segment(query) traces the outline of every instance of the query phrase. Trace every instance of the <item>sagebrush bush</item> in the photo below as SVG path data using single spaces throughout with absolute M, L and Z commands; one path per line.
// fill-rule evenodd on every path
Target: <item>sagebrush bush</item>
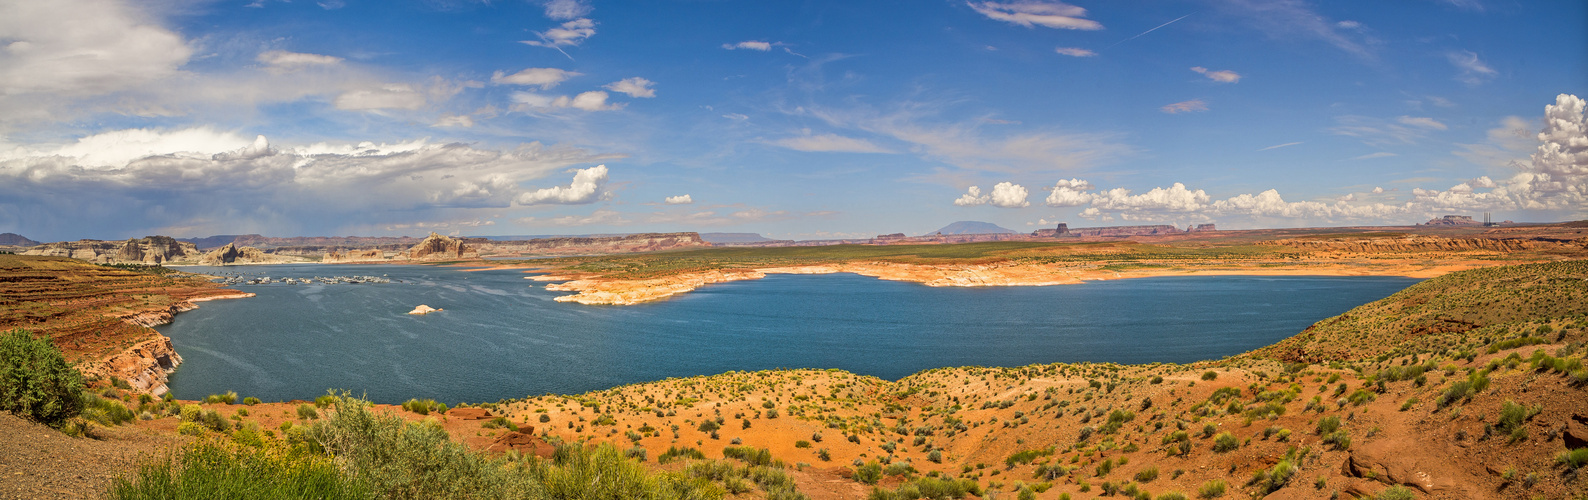
M 47 338 L 37 340 L 28 331 L 17 329 L 0 335 L 0 410 L 8 411 L 25 418 L 56 427 L 81 412 L 83 403 L 81 396 L 84 386 L 82 377 L 66 360 L 62 354 Z
M 115 500 L 148 500 L 182 498 L 272 499 L 280 498 L 365 499 L 373 497 L 368 490 L 350 478 L 340 474 L 329 458 L 289 450 L 279 445 L 260 448 L 230 445 L 220 441 L 202 440 L 185 448 L 175 462 L 161 461 L 145 463 L 132 477 L 117 477 L 109 492 L 108 497 Z M 204 432 L 200 429 L 193 429 L 198 435 Z

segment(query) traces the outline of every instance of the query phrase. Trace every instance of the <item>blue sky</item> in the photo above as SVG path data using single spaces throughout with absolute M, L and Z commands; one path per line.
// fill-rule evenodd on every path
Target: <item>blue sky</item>
M 257 233 L 272 235 L 572 234 L 660 231 L 742 231 L 795 240 L 928 232 L 955 220 L 983 220 L 1024 232 L 1063 221 L 1072 226 L 1217 223 L 1222 228 L 1408 224 L 1451 213 L 1535 222 L 1588 218 L 1588 146 L 1581 97 L 1588 96 L 1588 5 L 1582 2 L 1205 0 L 1141 2 L 553 1 L 238 1 L 0 0 L 0 229 L 43 240 Z

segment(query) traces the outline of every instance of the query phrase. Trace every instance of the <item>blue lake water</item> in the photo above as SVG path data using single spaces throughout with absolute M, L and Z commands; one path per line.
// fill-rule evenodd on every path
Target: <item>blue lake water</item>
M 936 288 L 853 275 L 771 275 L 764 279 L 712 285 L 668 300 L 632 306 L 589 306 L 552 301 L 568 292 L 550 292 L 515 270 L 466 271 L 443 267 L 315 265 L 183 269 L 196 272 L 247 272 L 279 278 L 348 275 L 387 275 L 390 284 L 239 285 L 257 297 L 208 302 L 157 329 L 169 336 L 185 360 L 168 384 L 178 398 L 196 398 L 229 390 L 268 401 L 313 398 L 330 388 L 347 389 L 378 402 L 399 402 L 412 397 L 477 402 L 551 393 L 576 393 L 665 378 L 773 368 L 836 368 L 893 380 L 928 368 L 965 365 L 1008 366 L 1056 362 L 1183 363 L 1238 354 L 1298 333 L 1314 322 L 1397 292 L 1419 280 L 1389 277 L 1270 277 L 1224 276 L 1147 278 L 1046 287 Z M 404 314 L 420 303 L 446 310 L 425 316 Z

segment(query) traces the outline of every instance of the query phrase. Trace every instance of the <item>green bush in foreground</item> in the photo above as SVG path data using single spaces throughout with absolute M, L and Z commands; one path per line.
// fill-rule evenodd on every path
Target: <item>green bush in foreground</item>
M 490 458 L 449 440 L 446 432 L 430 422 L 407 422 L 397 415 L 373 412 L 367 402 L 344 395 L 334 398 L 322 419 L 303 431 L 291 426 L 289 439 L 202 441 L 183 450 L 178 458 L 145 464 L 134 476 L 117 479 L 108 496 L 114 499 L 195 498 L 367 498 L 374 499 L 487 498 L 596 500 L 638 498 L 661 500 L 721 499 L 724 491 L 715 484 L 676 473 L 651 474 L 615 447 L 603 445 L 589 449 L 577 444 L 558 446 L 553 459 L 504 457 Z M 198 424 L 185 422 L 200 433 Z
M 0 409 L 48 425 L 57 426 L 80 413 L 82 409 L 81 393 L 84 386 L 81 375 L 67 362 L 59 350 L 47 339 L 35 339 L 28 331 L 17 329 L 0 335 Z
M 237 499 L 313 498 L 320 499 L 373 499 L 372 494 L 358 482 L 341 474 L 328 457 L 293 452 L 281 446 L 260 449 L 227 445 L 221 441 L 207 440 L 188 445 L 174 462 L 166 461 L 144 464 L 133 477 L 116 478 L 107 496 L 113 500 L 226 498 Z

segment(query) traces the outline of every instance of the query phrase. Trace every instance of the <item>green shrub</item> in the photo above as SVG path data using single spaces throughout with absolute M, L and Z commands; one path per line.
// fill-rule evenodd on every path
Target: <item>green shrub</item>
M 302 404 L 296 409 L 299 419 L 307 420 L 319 419 L 319 413 L 314 406 L 307 404 Z M 185 414 L 185 407 L 184 409 L 184 416 Z
M 1316 428 L 1318 435 L 1326 435 L 1334 432 L 1340 428 L 1341 424 L 1340 418 L 1336 416 L 1331 416 L 1320 419 Z
M 446 405 L 439 403 L 432 399 L 426 399 L 422 400 L 416 399 L 409 399 L 400 406 L 408 411 L 422 415 L 427 415 L 433 411 L 443 413 L 447 410 Z
M 256 405 L 261 403 L 261 400 L 255 397 L 250 396 L 243 398 L 243 404 L 250 406 Z
M 135 419 L 135 413 L 118 401 L 104 398 L 90 392 L 83 392 L 81 395 L 82 401 L 81 405 L 82 409 L 80 415 L 85 419 L 108 427 Z
M 0 335 L 0 409 L 48 425 L 57 426 L 80 413 L 82 409 L 81 395 L 84 385 L 81 375 L 67 362 L 59 350 L 47 339 L 36 339 L 27 331 L 16 329 Z
M 228 391 L 222 394 L 212 394 L 205 398 L 204 402 L 207 404 L 214 404 L 218 403 L 223 404 L 233 404 L 237 399 L 237 394 L 233 391 Z
M 1151 466 L 1137 472 L 1134 477 L 1137 482 L 1146 483 L 1150 482 L 1158 477 L 1159 472 L 1157 466 Z
M 1557 462 L 1565 466 L 1568 471 L 1578 469 L 1588 464 L 1588 448 L 1578 448 L 1578 449 L 1563 451 L 1556 457 Z
M 767 466 L 772 464 L 773 460 L 769 450 L 764 448 L 758 449 L 746 446 L 739 447 L 732 446 L 724 448 L 723 453 L 724 457 L 741 460 L 751 465 Z
M 482 455 L 474 454 L 461 444 L 450 441 L 447 432 L 433 423 L 407 423 L 399 415 L 371 412 L 368 402 L 345 396 L 335 397 L 331 405 L 335 409 L 308 431 L 307 435 L 337 459 L 337 464 L 357 477 L 380 498 L 442 498 L 446 497 L 497 498 L 533 496 L 540 489 L 525 475 L 517 474 Z
M 1232 451 L 1240 447 L 1240 441 L 1228 432 L 1223 432 L 1216 437 L 1214 442 L 1213 451 L 1221 453 Z
M 1210 370 L 1205 372 L 1201 375 L 1201 379 L 1205 381 L 1210 381 L 1214 380 L 1218 377 L 1218 373 Z
M 1005 462 L 1007 468 L 1012 468 L 1018 465 L 1027 464 L 1039 457 L 1052 455 L 1055 449 L 1051 448 L 1028 450 L 1020 451 L 1006 458 Z
M 1394 485 L 1387 488 L 1374 497 L 1375 500 L 1414 500 L 1416 497 L 1412 490 L 1402 485 Z
M 185 448 L 174 463 L 166 461 L 146 463 L 132 477 L 118 477 L 107 495 L 113 500 L 128 500 L 190 498 L 270 499 L 279 498 L 358 499 L 372 498 L 370 492 L 351 477 L 341 474 L 329 457 L 282 450 L 279 446 L 264 448 L 229 446 L 217 441 L 202 440 Z
M 1156 497 L 1156 500 L 1188 500 L 1184 493 L 1177 492 L 1167 492 Z
M 205 434 L 205 427 L 199 423 L 193 422 L 180 422 L 177 428 L 178 433 L 184 435 L 197 436 Z
M 701 460 L 705 459 L 704 453 L 694 448 L 688 447 L 681 448 L 675 447 L 669 447 L 668 450 L 658 457 L 658 463 L 665 464 L 679 458 L 688 459 Z
M 867 484 L 876 484 L 882 477 L 882 466 L 874 460 L 855 468 L 852 476 L 855 481 Z
M 1228 487 L 1224 480 L 1214 479 L 1203 483 L 1198 490 L 1198 497 L 1208 499 L 1224 496 Z

